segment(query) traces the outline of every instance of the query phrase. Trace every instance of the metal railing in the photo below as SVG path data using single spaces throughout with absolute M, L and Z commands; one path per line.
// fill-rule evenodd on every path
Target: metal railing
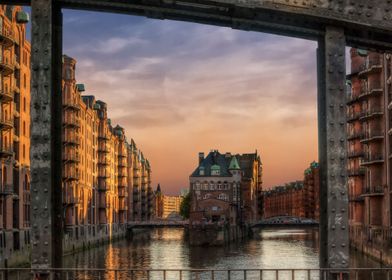
M 49 279 L 79 280 L 84 279 L 108 279 L 112 280 L 129 279 L 140 280 L 144 279 L 169 280 L 183 280 L 187 279 L 204 280 L 251 280 L 255 279 L 272 280 L 344 280 L 348 279 L 353 280 L 391 280 L 392 276 L 392 268 L 348 268 L 343 272 L 331 269 L 231 269 L 104 269 L 82 268 L 69 268 L 53 269 L 37 270 L 26 268 L 8 268 L 6 269 L 0 269 L 0 280 L 11 279 L 9 280 L 40 279 L 44 275 L 49 276 Z

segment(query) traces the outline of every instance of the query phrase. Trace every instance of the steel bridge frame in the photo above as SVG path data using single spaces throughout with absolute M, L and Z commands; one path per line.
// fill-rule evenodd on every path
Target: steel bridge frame
M 160 19 L 171 19 L 223 26 L 239 29 L 265 32 L 314 40 L 318 41 L 317 59 L 318 67 L 318 112 L 320 183 L 320 267 L 335 270 L 340 273 L 349 267 L 348 197 L 346 162 L 346 111 L 345 78 L 345 45 L 370 49 L 392 50 L 392 0 L 386 0 L 305 0 L 301 1 L 291 0 L 0 0 L 0 4 L 32 5 L 32 86 L 31 96 L 32 128 L 31 156 L 32 192 L 32 269 L 44 270 L 62 265 L 62 245 L 61 172 L 61 113 L 62 13 L 62 8 L 90 10 L 137 15 Z M 50 278 L 43 272 L 40 279 Z

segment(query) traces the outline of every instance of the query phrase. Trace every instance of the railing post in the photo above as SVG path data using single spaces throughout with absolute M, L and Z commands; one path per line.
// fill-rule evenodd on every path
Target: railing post
M 62 19 L 61 10 L 53 0 L 31 0 L 32 24 L 32 60 L 31 107 L 31 203 L 32 210 L 31 215 L 32 224 L 31 231 L 32 241 L 31 264 L 40 279 L 47 279 L 51 276 L 48 271 L 41 273 L 49 268 L 58 268 L 62 266 L 62 207 L 61 192 L 62 180 L 61 156 L 62 151 L 61 140 L 61 125 L 62 119 L 61 86 L 62 48 Z
M 329 268 L 336 269 L 337 275 L 349 267 L 349 244 L 348 211 L 347 159 L 346 111 L 346 103 L 345 82 L 346 78 L 345 67 L 345 35 L 343 29 L 327 26 L 324 39 L 319 41 L 318 58 L 318 79 L 319 137 L 320 185 L 320 264 L 321 268 Z M 348 279 L 348 274 L 344 273 L 343 279 Z

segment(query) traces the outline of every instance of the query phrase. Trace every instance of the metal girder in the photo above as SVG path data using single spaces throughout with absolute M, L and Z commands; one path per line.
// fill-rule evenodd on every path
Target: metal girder
M 31 204 L 32 209 L 31 214 L 32 225 L 31 230 L 32 247 L 31 262 L 33 269 L 43 270 L 48 268 L 61 267 L 62 250 L 61 181 L 61 154 L 62 150 L 61 141 L 61 60 L 62 55 L 61 36 L 62 21 L 60 8 L 56 7 L 51 0 L 32 0 L 32 74 L 31 97 L 31 116 L 32 120 L 31 131 L 31 183 L 32 187 Z M 38 279 L 46 279 L 45 273 Z
M 231 27 L 235 29 L 259 31 L 317 40 L 317 36 L 324 35 L 325 27 L 331 25 L 344 28 L 348 45 L 366 48 L 392 50 L 392 5 L 391 0 L 375 0 L 370 3 L 366 0 L 347 1 L 337 0 L 305 0 L 301 1 L 291 0 L 170 0 L 54 0 L 64 8 L 93 10 L 137 15 L 161 19 L 169 19 L 202 23 Z
M 349 267 L 348 201 L 346 143 L 347 139 L 346 132 L 346 110 L 345 79 L 345 37 L 343 29 L 327 26 L 325 40 L 319 42 L 318 59 L 319 92 L 318 96 L 319 112 L 319 138 L 320 184 L 320 206 L 321 210 L 320 217 L 320 266 L 324 268 L 335 268 L 339 270 Z

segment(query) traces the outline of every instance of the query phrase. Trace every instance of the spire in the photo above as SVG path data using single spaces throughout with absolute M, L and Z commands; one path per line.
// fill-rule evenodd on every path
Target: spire
M 239 164 L 236 157 L 234 156 L 233 156 L 230 162 L 229 166 L 229 170 L 239 170 L 240 168 Z
M 159 182 L 156 190 L 156 193 L 161 193 L 161 188 Z

